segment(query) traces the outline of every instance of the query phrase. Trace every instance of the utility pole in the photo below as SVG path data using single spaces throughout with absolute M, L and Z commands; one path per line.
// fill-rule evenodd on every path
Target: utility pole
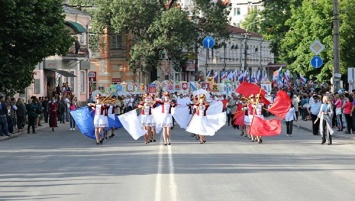
M 194 54 L 195 58 L 195 81 L 198 81 L 199 80 L 198 69 L 198 53 L 197 38 L 194 43 L 195 55 Z
M 333 34 L 334 52 L 333 77 L 333 82 L 334 92 L 339 90 L 340 86 L 340 77 L 335 76 L 340 74 L 340 60 L 339 41 L 339 21 L 338 4 L 338 0 L 334 0 L 334 23 L 333 21 L 334 27 L 334 36 Z
M 247 69 L 247 40 L 248 34 L 246 33 L 243 35 L 245 36 L 244 41 L 244 73 Z

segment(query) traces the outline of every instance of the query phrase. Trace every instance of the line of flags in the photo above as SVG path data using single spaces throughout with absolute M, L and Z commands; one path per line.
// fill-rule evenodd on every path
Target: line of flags
M 274 71 L 272 81 L 273 83 L 278 85 L 280 87 L 278 88 L 287 87 L 291 87 L 292 83 L 294 83 L 299 86 L 307 83 L 307 79 L 303 76 L 301 74 L 297 74 L 297 73 L 292 74 L 288 69 L 284 70 L 282 66 L 278 69 L 279 70 Z
M 214 78 L 213 79 L 215 83 L 219 83 L 223 82 L 223 80 L 227 79 L 234 82 L 239 81 L 240 83 L 244 82 L 248 82 L 255 83 L 255 84 L 269 81 L 267 71 L 260 71 L 262 70 L 255 71 L 250 74 L 249 71 L 237 70 L 239 69 L 234 70 L 220 71 L 220 72 L 212 70 L 208 71 L 206 77 L 210 78 Z

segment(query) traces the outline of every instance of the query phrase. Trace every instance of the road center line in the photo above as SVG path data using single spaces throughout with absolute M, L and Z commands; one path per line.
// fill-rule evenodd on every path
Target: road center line
M 175 181 L 174 168 L 174 164 L 173 160 L 172 149 L 170 145 L 168 148 L 169 164 L 169 168 L 170 184 L 170 191 L 171 201 L 177 201 L 177 187 Z
M 162 164 L 163 148 L 164 148 L 161 144 L 160 146 L 158 156 L 158 166 L 156 182 L 155 188 L 155 201 L 161 201 L 161 197 L 162 185 Z

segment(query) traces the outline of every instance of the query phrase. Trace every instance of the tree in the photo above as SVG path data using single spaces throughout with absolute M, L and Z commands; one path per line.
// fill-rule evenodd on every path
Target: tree
M 33 71 L 36 65 L 46 57 L 57 54 L 64 54 L 72 44 L 72 40 L 64 24 L 64 19 L 61 0 L 33 0 L 27 1 L 25 5 L 21 0 L 2 0 L 0 4 L 2 11 L 0 14 L 0 23 L 1 21 L 0 31 L 0 92 L 7 94 L 13 94 L 18 92 L 23 93 L 25 88 L 30 85 L 33 80 Z
M 175 0 L 171 0 L 167 1 L 163 0 L 119 0 L 115 1 L 105 0 L 98 0 L 95 12 L 93 26 L 97 31 L 104 30 L 110 26 L 117 32 L 126 31 L 130 36 L 133 43 L 131 48 L 129 61 L 131 69 L 139 69 L 145 72 L 155 69 L 158 65 L 161 59 L 160 55 L 161 51 L 165 51 L 169 60 L 171 60 L 179 67 L 183 66 L 182 63 L 186 58 L 180 52 L 191 49 L 195 41 L 201 44 L 202 36 L 212 35 L 219 38 L 228 36 L 227 27 L 227 16 L 224 10 L 225 6 L 220 2 L 215 3 L 203 0 L 194 0 L 196 6 L 196 10 L 202 11 L 205 15 L 203 23 L 195 24 L 187 18 L 186 13 L 183 12 Z
M 331 78 L 333 69 L 333 7 L 332 0 L 319 0 L 315 1 L 311 0 L 304 0 L 301 7 L 292 6 L 291 9 L 292 17 L 286 21 L 286 26 L 290 26 L 290 29 L 281 41 L 281 46 L 282 51 L 281 58 L 289 64 L 289 68 L 304 75 L 316 77 L 319 81 L 327 81 Z M 348 0 L 343 0 L 340 5 L 340 34 L 341 72 L 345 73 L 348 67 L 349 66 L 354 64 L 355 60 L 353 56 L 355 53 L 355 49 L 352 45 L 355 41 L 355 30 L 353 29 L 355 18 L 355 2 Z M 323 58 L 324 64 L 320 69 L 314 69 L 310 64 L 311 57 L 316 56 L 310 51 L 309 46 L 316 40 L 318 40 L 326 46 L 325 50 L 319 55 Z
M 281 41 L 290 28 L 289 24 L 285 24 L 286 21 L 291 18 L 291 6 L 298 7 L 302 4 L 302 0 L 265 0 L 264 3 L 264 8 L 261 13 L 260 18 L 264 20 L 259 22 L 255 24 L 260 26 L 260 32 L 266 40 L 271 41 L 271 50 L 275 56 L 275 60 L 278 62 L 283 61 L 279 57 L 280 53 L 282 55 L 284 50 L 280 48 L 281 46 Z
M 260 28 L 261 21 L 262 19 L 260 15 L 261 11 L 257 9 L 253 9 L 246 17 L 244 22 L 242 22 L 242 27 L 247 30 L 245 31 L 258 33 L 260 32 Z

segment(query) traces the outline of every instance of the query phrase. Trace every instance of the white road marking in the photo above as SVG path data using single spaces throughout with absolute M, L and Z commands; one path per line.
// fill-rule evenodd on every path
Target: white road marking
M 161 201 L 161 194 L 162 188 L 161 190 L 162 184 L 162 160 L 163 150 L 164 146 L 162 145 L 160 145 L 159 151 L 158 155 L 159 154 L 158 164 L 158 168 L 156 182 L 155 189 L 156 187 L 155 196 L 155 201 Z
M 169 163 L 169 168 L 170 184 L 170 191 L 171 201 L 177 201 L 177 186 L 175 182 L 174 168 L 174 164 L 173 159 L 172 150 L 171 146 L 168 147 Z

